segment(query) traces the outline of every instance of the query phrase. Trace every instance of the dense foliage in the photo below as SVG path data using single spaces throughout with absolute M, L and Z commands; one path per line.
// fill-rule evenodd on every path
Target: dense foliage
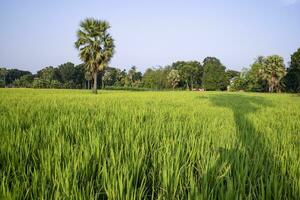
M 209 90 L 225 90 L 227 86 L 226 75 L 225 71 L 226 67 L 221 64 L 220 60 L 214 57 L 208 57 L 204 59 L 203 64 L 204 70 L 203 79 L 203 83 L 204 89 Z
M 161 90 L 173 89 L 190 90 L 202 88 L 206 90 L 224 90 L 228 89 L 232 91 L 274 92 L 279 92 L 283 91 L 292 92 L 300 92 L 300 47 L 291 57 L 291 61 L 289 66 L 286 70 L 282 57 L 275 55 L 265 57 L 259 56 L 249 68 L 244 68 L 239 72 L 234 70 L 226 69 L 219 59 L 212 57 L 205 58 L 203 62 L 195 61 L 178 61 L 163 67 L 147 68 L 144 73 L 138 71 L 135 66 L 130 67 L 128 71 L 112 67 L 105 67 L 105 70 L 100 71 L 97 75 L 97 86 L 103 88 L 130 90 L 134 88 Z M 35 74 L 29 72 L 16 69 L 10 69 L 0 68 L 0 87 L 23 87 L 46 88 L 90 88 L 94 82 L 93 73 L 89 71 L 85 64 L 75 65 L 72 63 L 68 62 L 56 67 L 49 66 L 42 69 Z
M 284 79 L 283 83 L 284 83 L 287 90 L 287 91 L 292 92 L 300 92 L 300 47 L 291 57 L 291 61 L 290 66 L 287 70 L 287 74 Z
M 300 122 L 300 97 L 284 94 L 231 93 L 211 92 L 202 93 L 182 92 L 125 92 L 101 91 L 101 95 L 94 95 L 89 92 L 80 90 L 42 90 L 20 89 L 0 89 L 0 199 L 178 199 L 299 199 L 300 191 Z
M 93 18 L 88 18 L 80 22 L 80 28 L 77 32 L 77 40 L 75 43 L 75 47 L 80 51 L 79 56 L 81 60 L 85 63 L 85 66 L 88 72 L 90 72 L 94 82 L 93 87 L 93 92 L 97 94 L 97 82 L 99 74 L 102 76 L 106 68 L 114 53 L 114 41 L 112 37 L 107 30 L 111 27 L 107 21 L 98 20 Z

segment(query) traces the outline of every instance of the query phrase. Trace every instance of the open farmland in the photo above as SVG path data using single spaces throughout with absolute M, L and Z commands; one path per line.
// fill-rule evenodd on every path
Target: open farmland
M 300 96 L 289 94 L 272 94 L 209 92 L 144 92 L 102 91 L 96 96 L 87 91 L 71 90 L 0 89 L 0 198 L 9 199 L 50 199 L 54 198 L 69 199 L 300 199 Z

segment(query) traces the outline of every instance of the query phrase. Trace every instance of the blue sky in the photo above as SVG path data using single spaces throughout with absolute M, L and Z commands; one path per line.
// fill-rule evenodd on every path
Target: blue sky
M 300 0 L 294 0 L 210 0 L 138 0 L 120 1 L 112 0 L 108 1 L 58 0 L 47 1 L 43 0 L 1 0 L 0 5 L 0 23 L 1 27 L 0 36 L 0 67 L 14 67 L 35 72 L 43 67 L 51 65 L 56 66 L 65 62 L 70 61 L 76 64 L 80 63 L 77 50 L 73 47 L 76 39 L 76 31 L 79 27 L 79 21 L 87 17 L 92 17 L 109 21 L 112 27 L 110 31 L 116 42 L 116 52 L 110 65 L 120 68 L 128 68 L 133 65 L 137 66 L 142 71 L 149 67 L 166 65 L 178 60 L 197 60 L 201 61 L 207 56 L 217 56 L 227 68 L 239 70 L 243 67 L 248 67 L 258 55 L 267 55 L 278 54 L 284 57 L 286 63 L 289 62 L 290 56 L 300 45 Z

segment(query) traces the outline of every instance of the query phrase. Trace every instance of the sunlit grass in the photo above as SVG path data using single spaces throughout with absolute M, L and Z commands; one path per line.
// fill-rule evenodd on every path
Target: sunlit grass
M 205 92 L 144 92 L 102 91 L 96 96 L 89 91 L 67 90 L 0 89 L 0 198 L 9 199 L 140 199 L 300 199 L 300 97 L 288 94 L 272 94 Z

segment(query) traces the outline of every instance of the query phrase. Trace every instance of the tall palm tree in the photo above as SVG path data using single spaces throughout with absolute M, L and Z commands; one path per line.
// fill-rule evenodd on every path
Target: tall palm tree
M 79 55 L 80 59 L 84 62 L 88 72 L 89 70 L 94 78 L 93 92 L 97 94 L 97 76 L 99 72 L 104 70 L 108 64 L 114 53 L 114 40 L 108 32 L 110 26 L 108 22 L 92 18 L 88 18 L 80 22 L 80 28 L 77 32 L 77 40 L 75 43 L 75 47 L 80 51 Z

